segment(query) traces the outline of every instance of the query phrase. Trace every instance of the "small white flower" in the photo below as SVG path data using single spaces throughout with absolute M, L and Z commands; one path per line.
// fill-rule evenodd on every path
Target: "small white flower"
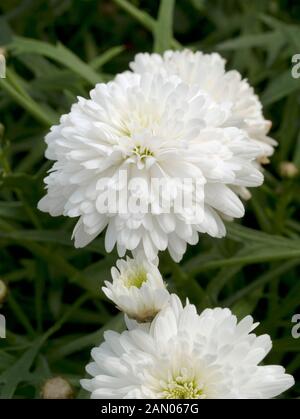
M 207 93 L 185 83 L 177 76 L 154 74 L 134 74 L 129 72 L 117 77 L 115 81 L 105 84 L 98 84 L 87 99 L 80 98 L 69 114 L 62 117 L 59 125 L 52 128 L 46 139 L 48 146 L 45 156 L 55 162 L 46 180 L 47 194 L 39 203 L 39 208 L 55 216 L 62 215 L 79 218 L 73 233 L 76 247 L 84 247 L 106 228 L 105 247 L 109 253 L 116 244 L 120 258 L 129 250 L 136 254 L 142 251 L 152 262 L 157 256 L 158 252 L 168 249 L 174 260 L 179 261 L 185 252 L 187 244 L 197 244 L 199 233 L 207 233 L 214 237 L 224 237 L 225 229 L 222 219 L 243 217 L 244 207 L 238 196 L 241 188 L 259 186 L 263 181 L 263 176 L 257 168 L 255 160 L 261 153 L 259 142 L 252 141 L 245 130 L 227 124 L 231 104 L 214 102 Z M 176 209 L 176 203 L 181 192 L 197 209 L 196 213 L 190 214 L 190 205 Z M 165 180 L 169 185 L 168 193 L 161 189 L 155 194 L 150 186 L 153 180 Z M 105 204 L 112 190 L 118 191 L 117 209 Z M 129 182 L 136 179 L 143 179 L 144 188 L 127 187 Z M 142 202 L 143 209 L 128 208 L 127 203 L 135 200 Z M 158 211 L 155 204 L 162 201 L 167 211 Z M 192 187 L 185 187 L 184 183 L 185 179 L 192 180 Z M 124 176 L 129 181 L 124 185 Z M 124 212 L 118 208 L 127 208 Z
M 170 297 L 158 268 L 147 260 L 140 257 L 133 259 L 128 258 L 126 260 L 118 260 L 116 264 L 117 268 L 113 267 L 111 271 L 113 282 L 105 282 L 106 287 L 102 288 L 107 297 L 113 301 L 119 309 L 125 313 L 130 318 L 142 322 L 147 322 L 152 320 L 160 310 L 167 305 Z
M 257 336 L 252 332 L 256 327 L 251 316 L 247 316 L 239 323 L 229 309 L 207 309 L 199 316 L 194 305 L 188 304 L 183 308 L 177 296 L 172 296 L 172 303 L 157 315 L 149 328 L 138 328 L 120 333 L 110 331 L 105 333 L 105 342 L 92 350 L 93 362 L 87 366 L 87 372 L 94 378 L 81 380 L 81 385 L 91 393 L 91 397 L 101 399 L 108 398 L 125 399 L 129 398 L 162 399 L 262 399 L 276 397 L 294 384 L 293 376 L 286 374 L 281 366 L 258 366 L 270 350 L 272 345 L 269 335 Z

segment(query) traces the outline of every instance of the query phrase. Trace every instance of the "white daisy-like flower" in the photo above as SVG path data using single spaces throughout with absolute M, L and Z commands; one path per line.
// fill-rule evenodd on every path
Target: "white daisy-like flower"
M 214 102 L 230 110 L 228 117 L 223 123 L 223 127 L 232 126 L 245 130 L 251 139 L 257 142 L 261 149 L 259 160 L 262 161 L 267 157 L 273 154 L 276 141 L 269 137 L 268 133 L 271 127 L 271 122 L 264 118 L 262 110 L 262 105 L 258 97 L 246 79 L 242 79 L 241 75 L 237 70 L 226 71 L 226 62 L 218 53 L 206 54 L 199 51 L 195 53 L 187 49 L 182 51 L 166 51 L 162 56 L 158 54 L 141 53 L 136 55 L 135 60 L 129 65 L 134 72 L 142 74 L 148 72 L 165 74 L 170 76 L 177 75 L 186 83 L 194 86 L 207 93 Z
M 116 244 L 120 258 L 129 250 L 136 254 L 141 251 L 151 260 L 155 259 L 159 251 L 167 249 L 175 261 L 179 261 L 185 252 L 187 244 L 195 244 L 198 240 L 198 233 L 207 233 L 214 237 L 224 237 L 225 229 L 222 219 L 243 217 L 244 207 L 236 192 L 237 188 L 255 187 L 263 183 L 263 177 L 254 162 L 261 152 L 259 143 L 251 140 L 245 130 L 227 124 L 231 104 L 217 104 L 207 93 L 185 83 L 179 77 L 156 74 L 135 74 L 127 72 L 108 84 L 98 84 L 90 94 L 90 99 L 79 98 L 78 103 L 74 104 L 70 113 L 62 117 L 59 125 L 53 127 L 46 138 L 47 145 L 46 158 L 56 161 L 45 181 L 48 193 L 39 203 L 40 209 L 54 216 L 62 215 L 79 218 L 73 233 L 76 247 L 84 247 L 106 228 L 105 245 L 109 253 Z M 117 191 L 116 205 L 106 205 L 112 191 Z M 167 189 L 151 187 L 154 180 L 167 182 Z M 178 197 L 185 196 L 188 205 L 177 206 Z M 143 181 L 143 187 L 129 183 L 137 179 Z M 127 205 L 137 201 L 140 205 Z M 191 184 L 186 185 L 185 180 L 191 180 Z
M 117 267 L 113 267 L 111 271 L 113 282 L 105 281 L 105 285 L 102 289 L 106 296 L 115 303 L 118 308 L 126 314 L 130 318 L 142 322 L 148 322 L 152 320 L 160 310 L 167 306 L 170 296 L 162 277 L 157 267 L 146 259 L 139 257 L 132 259 L 128 258 L 125 260 L 118 260 L 116 264 Z
M 81 380 L 81 386 L 91 393 L 91 398 L 143 399 L 261 399 L 274 398 L 291 387 L 294 383 L 293 376 L 286 374 L 282 366 L 258 366 L 270 350 L 272 345 L 269 335 L 256 336 L 252 331 L 256 327 L 251 316 L 246 317 L 238 323 L 236 318 L 229 309 L 207 309 L 199 316 L 194 305 L 188 304 L 183 308 L 177 296 L 172 296 L 172 303 L 157 315 L 149 328 L 138 328 L 120 333 L 110 331 L 105 333 L 105 342 L 92 350 L 92 357 L 94 361 L 87 366 L 87 372 L 94 378 Z

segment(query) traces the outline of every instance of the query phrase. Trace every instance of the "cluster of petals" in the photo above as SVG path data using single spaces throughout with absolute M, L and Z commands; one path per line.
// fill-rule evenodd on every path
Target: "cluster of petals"
M 91 393 L 91 398 L 146 399 L 258 399 L 274 398 L 291 387 L 295 381 L 280 365 L 260 365 L 271 349 L 272 345 L 269 335 L 256 336 L 253 332 L 257 326 L 250 315 L 240 321 L 226 308 L 206 309 L 199 315 L 195 306 L 187 302 L 184 307 L 176 294 L 170 294 L 157 267 L 158 253 L 167 249 L 174 261 L 181 261 L 188 244 L 195 245 L 201 233 L 220 238 L 226 235 L 224 221 L 244 217 L 243 200 L 252 196 L 247 188 L 258 187 L 264 182 L 262 164 L 272 155 L 276 142 L 268 136 L 271 125 L 263 116 L 261 103 L 248 82 L 236 71 L 226 71 L 224 59 L 218 54 L 185 51 L 168 51 L 163 54 L 138 54 L 130 65 L 130 70 L 118 75 L 110 82 L 97 84 L 87 98 L 79 98 L 68 114 L 62 116 L 59 124 L 52 127 L 46 138 L 46 157 L 54 162 L 45 180 L 47 192 L 39 203 L 39 209 L 54 216 L 62 215 L 77 219 L 73 234 L 76 248 L 83 248 L 105 230 L 105 248 L 108 253 L 116 247 L 120 258 L 130 251 L 134 258 L 120 259 L 112 270 L 112 281 L 106 281 L 102 291 L 125 315 L 127 330 L 121 333 L 106 331 L 103 342 L 92 350 L 93 361 L 86 368 L 91 378 L 81 380 L 82 387 Z
M 160 310 L 167 306 L 169 301 L 170 295 L 166 288 L 166 285 L 157 267 L 146 259 L 139 258 L 133 259 L 128 258 L 125 260 L 118 260 L 115 267 L 111 268 L 112 282 L 105 281 L 105 285 L 102 289 L 106 296 L 116 305 L 118 309 L 125 313 L 129 318 L 139 322 L 150 322 Z
M 189 51 L 177 52 L 168 51 L 163 57 L 156 54 L 138 54 L 131 66 L 132 70 L 119 75 L 113 81 L 96 85 L 88 99 L 80 98 L 67 115 L 62 116 L 59 125 L 53 127 L 46 137 L 47 148 L 46 157 L 55 162 L 45 181 L 47 193 L 38 204 L 40 209 L 54 216 L 63 215 L 78 219 L 73 233 L 76 247 L 84 247 L 105 230 L 105 247 L 109 253 L 116 245 L 120 258 L 129 250 L 135 255 L 142 253 L 153 262 L 160 251 L 168 250 L 175 261 L 179 261 L 185 253 L 187 244 L 196 244 L 200 233 L 206 233 L 213 237 L 223 237 L 226 233 L 224 221 L 242 217 L 244 213 L 244 206 L 240 198 L 248 195 L 247 188 L 262 185 L 263 175 L 258 162 L 263 157 L 272 154 L 274 142 L 266 135 L 271 124 L 263 118 L 259 100 L 247 82 L 235 71 L 226 72 L 223 59 L 217 54 L 206 55 Z M 165 188 L 153 188 L 153 180 L 164 181 Z M 189 205 L 178 205 L 178 201 L 183 195 Z M 111 204 L 112 191 L 115 197 L 115 205 Z M 133 182 L 138 179 L 142 181 L 137 185 Z
M 94 348 L 91 353 L 93 360 L 86 369 L 91 378 L 81 380 L 81 385 L 91 394 L 91 398 L 98 399 L 114 398 L 119 399 L 267 399 L 276 397 L 294 384 L 294 380 L 281 366 L 273 365 L 264 366 L 259 365 L 269 352 L 272 346 L 270 337 L 266 335 L 257 336 L 252 332 L 257 326 L 250 315 L 239 322 L 229 309 L 216 308 L 204 310 L 199 316 L 194 305 L 188 303 L 183 307 L 178 297 L 173 294 L 168 306 L 161 310 L 150 324 L 132 327 L 121 333 L 109 331 L 104 334 L 105 341 L 99 346 Z

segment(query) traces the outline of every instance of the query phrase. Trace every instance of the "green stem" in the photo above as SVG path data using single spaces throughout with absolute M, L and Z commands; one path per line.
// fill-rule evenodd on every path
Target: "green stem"
M 196 302 L 204 307 L 211 304 L 208 300 L 208 296 L 207 295 L 199 284 L 195 279 L 190 277 L 186 272 L 182 270 L 179 264 L 173 261 L 169 255 L 166 252 L 163 256 L 163 261 L 170 269 L 172 273 L 172 278 L 174 281 L 177 292 L 178 291 L 182 298 L 186 298 L 186 296 L 190 297 L 192 301 Z
M 31 325 L 29 320 L 21 307 L 13 297 L 10 293 L 8 296 L 8 303 L 11 309 L 14 313 L 15 315 L 23 326 L 26 331 L 31 337 L 35 336 L 35 332 L 32 326 Z
M 0 87 L 7 93 L 20 105 L 26 110 L 40 122 L 47 127 L 48 127 L 57 123 L 57 119 L 49 116 L 44 113 L 41 109 L 41 107 L 30 98 L 24 96 L 11 85 L 8 81 L 4 79 L 0 79 Z
M 130 3 L 126 0 L 113 0 L 116 4 L 122 8 L 139 22 L 147 29 L 153 33 L 155 33 L 154 32 L 156 28 L 156 20 L 149 15 L 145 12 L 138 9 L 137 7 Z M 172 38 L 171 44 L 172 48 L 177 49 L 182 49 L 182 46 L 176 39 Z

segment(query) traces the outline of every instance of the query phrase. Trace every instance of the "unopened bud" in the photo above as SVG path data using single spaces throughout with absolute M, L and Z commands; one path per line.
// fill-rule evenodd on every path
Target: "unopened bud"
M 268 164 L 270 163 L 270 159 L 266 156 L 263 156 L 259 158 L 258 161 L 259 163 L 263 165 Z
M 295 177 L 299 174 L 299 170 L 297 166 L 292 162 L 285 161 L 280 164 L 280 169 L 279 167 L 280 174 L 283 178 L 287 178 L 291 179 Z
M 5 301 L 8 291 L 7 285 L 6 285 L 4 281 L 0 280 L 0 304 L 1 304 Z
M 5 129 L 4 125 L 1 123 L 0 124 L 0 139 L 3 137 Z
M 239 190 L 239 194 L 242 199 L 246 200 L 246 201 L 251 199 L 252 195 L 250 191 L 248 191 L 250 190 L 244 187 L 240 187 Z
M 74 395 L 73 390 L 69 382 L 65 379 L 61 377 L 55 377 L 48 379 L 45 383 L 42 388 L 41 395 L 43 399 L 72 399 Z

